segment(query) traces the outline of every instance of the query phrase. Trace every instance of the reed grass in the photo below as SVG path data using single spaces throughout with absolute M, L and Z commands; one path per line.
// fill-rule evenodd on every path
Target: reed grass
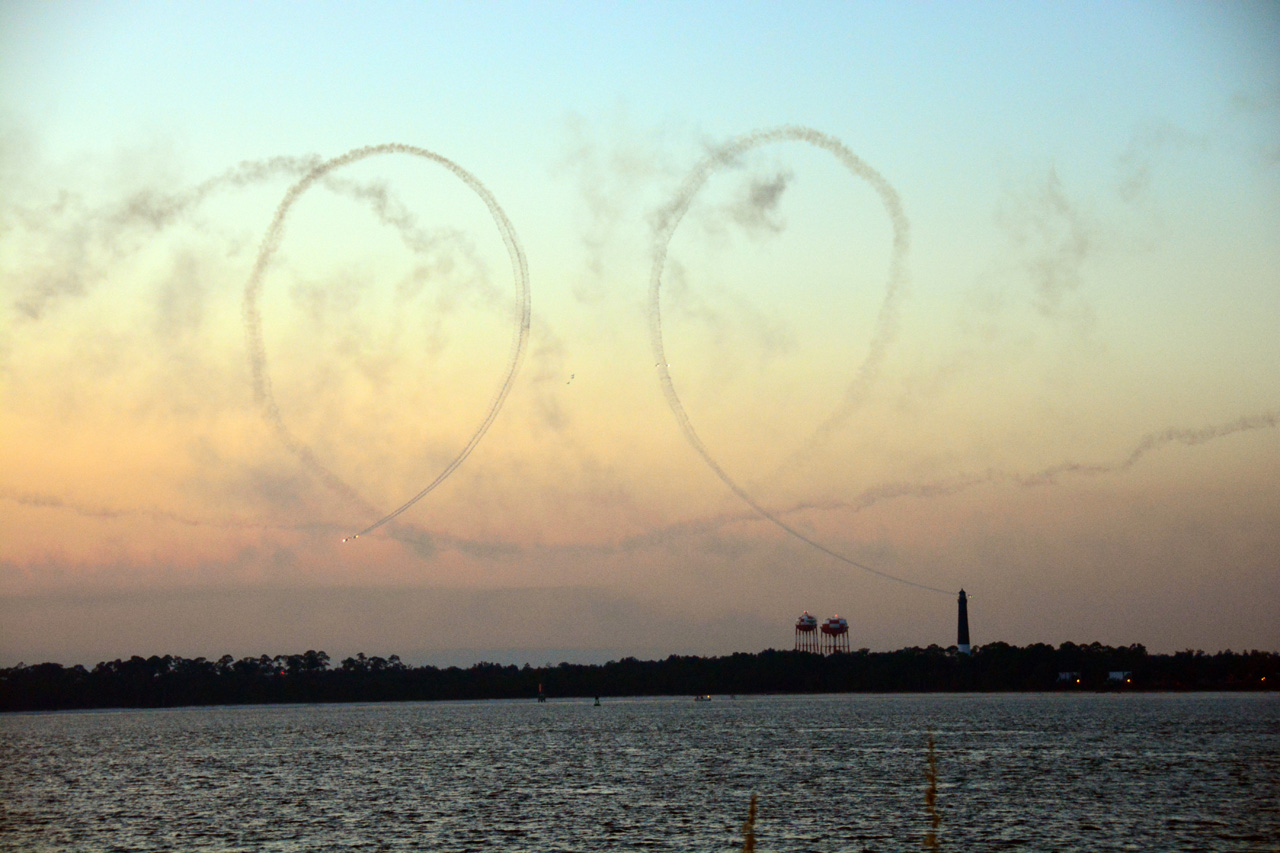
M 924 837 L 923 846 L 926 850 L 941 850 L 938 834 L 941 819 L 937 809 L 937 794 L 938 774 L 934 735 L 930 734 L 927 743 L 927 764 L 925 776 L 927 783 L 925 791 L 925 804 L 930 826 Z M 758 801 L 757 794 L 752 793 L 747 818 L 742 827 L 744 853 L 754 853 L 756 845 L 755 825 Z
M 750 801 L 747 819 L 742 828 L 744 844 L 742 850 L 746 853 L 754 853 L 755 850 L 756 838 L 754 829 L 757 812 L 757 795 L 753 793 Z

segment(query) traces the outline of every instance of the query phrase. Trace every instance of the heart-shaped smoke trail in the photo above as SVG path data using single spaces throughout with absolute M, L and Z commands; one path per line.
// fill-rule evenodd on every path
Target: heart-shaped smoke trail
M 659 296 L 670 241 L 696 195 L 714 172 L 737 161 L 743 154 L 762 145 L 790 141 L 804 142 L 833 154 L 854 176 L 866 181 L 879 195 L 893 228 L 893 247 L 886 293 L 868 354 L 852 380 L 840 407 L 819 428 L 811 442 L 827 432 L 856 405 L 878 371 L 894 329 L 898 299 L 905 279 L 905 261 L 909 245 L 909 226 L 896 191 L 886 179 L 834 137 L 807 127 L 784 126 L 743 135 L 716 149 L 692 170 L 670 203 L 656 214 L 649 305 L 651 341 L 663 391 L 685 437 L 721 481 L 755 512 L 795 538 L 848 565 L 889 580 L 948 595 L 952 592 L 878 570 L 829 548 L 785 522 L 744 490 L 716 461 L 695 430 L 675 388 L 666 359 Z
M 401 144 L 391 143 L 358 148 L 316 165 L 286 192 L 264 237 L 245 289 L 243 308 L 249 357 L 255 400 L 282 443 L 320 480 L 371 516 L 378 512 L 350 486 L 320 461 L 308 445 L 290 431 L 283 421 L 274 396 L 267 366 L 259 302 L 265 270 L 280 244 L 291 208 L 307 190 L 335 170 L 359 161 L 385 154 L 407 154 L 437 163 L 453 173 L 481 198 L 492 216 L 510 256 L 519 308 L 517 327 L 503 380 L 480 424 L 459 452 L 430 483 L 401 505 L 343 541 L 367 534 L 395 519 L 446 480 L 469 456 L 494 421 L 513 385 L 530 331 L 531 300 L 527 261 L 510 220 L 489 190 L 472 174 L 447 158 L 423 148 Z

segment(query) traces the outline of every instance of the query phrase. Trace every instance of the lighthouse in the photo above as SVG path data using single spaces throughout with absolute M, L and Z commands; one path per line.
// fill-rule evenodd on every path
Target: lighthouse
M 958 635 L 957 644 L 959 653 L 967 655 L 971 654 L 967 608 L 967 597 L 965 591 L 961 589 L 958 596 Z

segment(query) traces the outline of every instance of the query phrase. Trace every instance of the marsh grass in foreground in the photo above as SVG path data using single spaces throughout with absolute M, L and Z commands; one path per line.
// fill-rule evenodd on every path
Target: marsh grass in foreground
M 923 840 L 923 847 L 927 850 L 940 850 L 940 844 L 937 834 L 941 821 L 937 808 L 937 788 L 938 776 L 934 737 L 931 733 L 928 737 L 925 800 L 926 810 L 931 825 Z M 750 800 L 747 819 L 742 826 L 744 853 L 754 853 L 756 847 L 755 824 L 758 806 L 758 795 L 753 793 Z
M 743 834 L 744 842 L 743 849 L 744 853 L 754 853 L 756 837 L 755 838 L 754 828 L 757 812 L 757 806 L 758 802 L 757 795 L 753 792 L 750 802 L 747 819 L 743 826 Z

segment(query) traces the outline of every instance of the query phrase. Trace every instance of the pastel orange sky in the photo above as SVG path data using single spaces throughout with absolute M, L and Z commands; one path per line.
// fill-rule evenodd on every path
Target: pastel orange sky
M 968 589 L 974 641 L 1143 643 L 1154 650 L 1280 647 L 1280 17 L 1273 6 L 797 5 L 781 23 L 771 5 L 593 6 L 54 6 L 14 2 L 0 14 L 0 662 L 90 663 L 131 654 L 394 653 L 413 661 L 587 659 L 786 648 L 799 611 L 848 616 L 855 649 L 954 643 L 955 589 Z M 263 365 L 292 450 L 255 398 L 245 295 L 266 232 L 287 190 L 317 164 L 363 145 L 415 145 L 459 164 L 493 193 L 527 257 L 532 321 L 508 394 L 476 448 L 441 485 L 385 527 L 342 544 L 423 489 L 477 435 L 512 363 L 521 299 L 502 234 L 478 194 L 436 162 L 393 152 L 334 169 L 296 200 L 259 283 Z M 765 143 L 712 166 L 667 245 L 659 228 L 692 171 L 743 134 L 784 126 L 813 128 L 866 162 L 902 203 L 900 274 L 894 274 L 894 223 L 878 191 L 822 147 L 795 139 Z M 666 396 L 651 337 L 653 257 L 662 247 L 661 340 L 673 388 L 710 457 L 752 501 L 844 562 L 786 532 L 736 496 L 692 446 Z M 893 582 L 854 564 L 942 591 Z

